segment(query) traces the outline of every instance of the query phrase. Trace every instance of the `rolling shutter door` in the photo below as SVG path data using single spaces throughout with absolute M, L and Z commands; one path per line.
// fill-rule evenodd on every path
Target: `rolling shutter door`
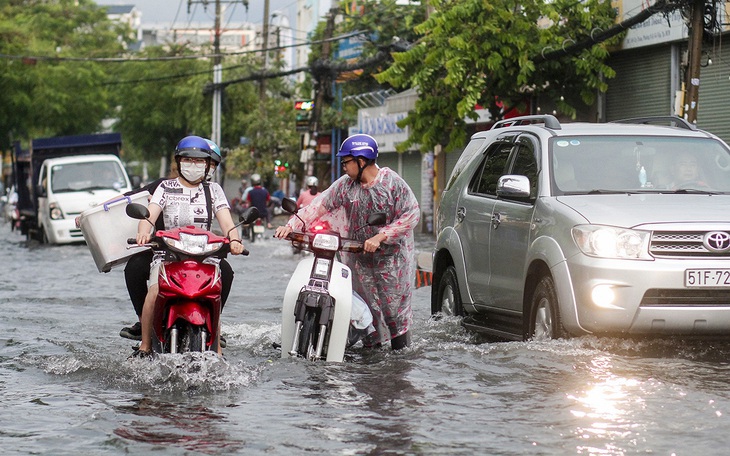
M 634 117 L 646 116 L 669 115 L 673 113 L 673 102 L 674 96 L 671 92 L 671 46 L 660 46 L 622 51 L 612 55 L 608 61 L 608 65 L 616 71 L 616 77 L 608 80 L 608 89 L 606 93 L 606 120 L 610 121 Z
M 730 62 L 730 47 L 723 42 L 723 46 L 717 46 L 711 52 L 713 64 L 700 68 L 700 82 L 697 121 L 697 126 L 718 136 L 726 142 L 730 144 L 730 82 L 728 78 L 728 66 L 726 62 Z
M 421 156 L 420 152 L 414 151 L 409 151 L 401 154 L 392 152 L 378 155 L 378 165 L 381 167 L 387 167 L 396 172 L 404 179 L 411 189 L 416 197 L 420 205 L 421 202 Z
M 422 170 L 421 155 L 419 151 L 408 151 L 402 154 L 402 172 L 401 176 L 410 187 L 415 196 L 418 201 L 419 205 L 421 205 Z

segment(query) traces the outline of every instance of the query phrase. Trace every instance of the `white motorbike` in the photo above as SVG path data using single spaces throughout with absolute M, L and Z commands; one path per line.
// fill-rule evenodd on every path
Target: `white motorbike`
M 301 357 L 313 361 L 324 359 L 329 362 L 343 362 L 345 349 L 373 330 L 372 316 L 366 303 L 352 290 L 352 270 L 336 258 L 338 252 L 358 253 L 363 252 L 364 242 L 342 237 L 337 233 L 319 226 L 309 227 L 305 225 L 302 232 L 291 232 L 287 237 L 295 248 L 314 253 L 300 261 L 288 284 L 283 300 L 281 338 L 282 358 Z M 374 213 L 368 219 L 368 226 L 379 226 L 386 223 L 385 213 Z M 286 198 L 281 202 L 284 211 L 297 215 L 296 201 Z

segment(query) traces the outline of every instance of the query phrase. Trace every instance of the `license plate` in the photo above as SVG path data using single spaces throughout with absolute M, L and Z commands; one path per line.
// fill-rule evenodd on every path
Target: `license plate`
M 254 225 L 253 228 L 253 232 L 257 234 L 264 233 L 265 229 L 263 225 Z
M 687 269 L 685 272 L 685 287 L 689 288 L 702 287 L 717 288 L 730 287 L 730 269 Z

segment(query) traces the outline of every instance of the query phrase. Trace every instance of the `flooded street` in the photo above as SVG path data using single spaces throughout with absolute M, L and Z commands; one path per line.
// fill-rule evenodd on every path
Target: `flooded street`
M 118 336 L 120 328 L 135 321 L 120 267 L 107 274 L 98 273 L 86 245 L 52 246 L 29 244 L 6 224 L 0 224 L 0 393 L 4 407 L 0 419 L 0 444 L 4 454 L 79 455 L 132 454 L 268 454 L 559 455 L 618 455 L 633 454 L 726 455 L 730 421 L 730 343 L 676 341 L 637 341 L 588 337 L 539 343 L 489 342 L 468 333 L 453 319 L 430 321 L 430 287 L 415 290 L 413 345 L 402 352 L 353 350 L 344 364 L 309 363 L 302 360 L 281 360 L 272 343 L 280 341 L 280 307 L 286 284 L 299 259 L 285 241 L 267 239 L 248 245 L 250 257 L 229 257 L 235 272 L 234 286 L 223 316 L 223 332 L 228 342 L 224 360 L 214 356 L 168 355 L 155 361 L 127 359 L 134 343 Z M 424 237 L 416 242 L 419 251 L 428 251 L 433 240 Z

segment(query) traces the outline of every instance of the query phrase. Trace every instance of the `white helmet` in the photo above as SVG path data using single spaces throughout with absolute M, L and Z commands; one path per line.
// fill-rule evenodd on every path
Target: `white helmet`
M 318 186 L 318 179 L 314 176 L 310 176 L 306 178 L 306 185 L 307 187 Z
M 255 186 L 256 185 L 260 185 L 261 183 L 261 176 L 258 174 L 253 174 L 250 176 L 251 182 L 251 184 Z

